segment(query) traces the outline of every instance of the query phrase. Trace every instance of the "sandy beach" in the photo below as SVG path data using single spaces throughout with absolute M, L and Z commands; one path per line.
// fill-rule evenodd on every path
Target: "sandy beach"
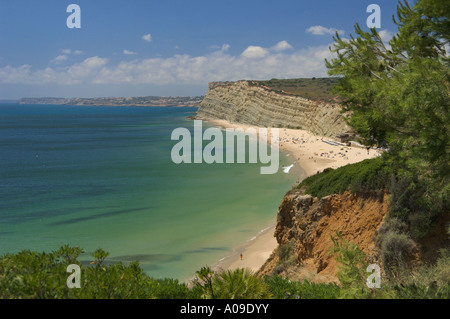
M 337 144 L 331 145 L 339 141 L 333 139 L 314 135 L 304 130 L 279 128 L 279 144 L 280 150 L 287 152 L 292 159 L 292 165 L 299 165 L 306 174 L 306 177 L 310 176 L 322 171 L 327 168 L 336 168 L 361 161 L 366 159 L 373 158 L 380 155 L 380 151 L 353 146 L 349 147 Z M 276 212 L 274 212 L 274 219 L 273 223 L 250 240 L 235 248 L 226 256 L 212 267 L 217 270 L 224 269 L 249 268 L 254 271 L 258 271 L 277 246 L 277 242 L 274 236 L 274 232 L 276 220 Z M 249 127 L 258 130 L 259 127 L 233 123 L 223 120 L 207 120 L 211 124 L 223 128 L 242 128 L 245 132 Z M 300 178 L 297 183 L 301 182 Z
M 263 230 L 248 241 L 237 247 L 225 257 L 212 267 L 215 270 L 223 270 L 241 268 L 248 268 L 255 272 L 257 272 L 260 268 L 270 256 L 272 252 L 277 246 L 277 241 L 273 235 L 275 230 L 275 223 L 273 225 Z M 240 256 L 242 253 L 242 260 Z

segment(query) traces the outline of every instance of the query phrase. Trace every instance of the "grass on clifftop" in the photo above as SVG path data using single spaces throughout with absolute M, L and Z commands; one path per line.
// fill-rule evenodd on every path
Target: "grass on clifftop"
M 296 79 L 273 79 L 266 81 L 249 81 L 249 85 L 255 85 L 264 86 L 277 93 L 299 96 L 313 100 L 331 101 L 337 96 L 331 93 L 331 88 L 338 82 L 338 78 L 300 78 Z
M 381 157 L 365 160 L 361 162 L 344 166 L 337 169 L 326 168 L 322 173 L 314 175 L 304 180 L 297 188 L 307 187 L 305 192 L 319 198 L 329 195 L 341 193 L 347 190 L 354 192 L 366 192 L 386 189 L 388 180 L 388 173 L 387 166 Z

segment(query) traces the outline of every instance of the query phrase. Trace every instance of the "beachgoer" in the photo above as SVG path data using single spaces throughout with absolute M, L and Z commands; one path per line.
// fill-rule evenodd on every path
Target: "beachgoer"
M 241 252 L 240 257 L 241 261 L 243 258 L 243 254 Z

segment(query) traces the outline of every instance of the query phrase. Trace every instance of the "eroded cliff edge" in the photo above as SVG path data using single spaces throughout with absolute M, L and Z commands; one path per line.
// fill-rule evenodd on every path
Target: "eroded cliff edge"
M 333 246 L 331 236 L 335 237 L 338 231 L 344 239 L 357 245 L 364 251 L 372 263 L 379 263 L 379 252 L 373 241 L 388 211 L 388 200 L 386 194 L 382 194 L 361 196 L 348 192 L 326 196 L 320 199 L 306 194 L 300 189 L 289 191 L 283 198 L 277 214 L 277 224 L 275 234 L 279 246 L 260 270 L 260 274 L 265 275 L 279 274 L 295 280 L 307 279 L 316 282 L 338 282 L 337 275 L 338 265 L 330 251 Z
M 296 128 L 306 130 L 316 135 L 332 137 L 350 130 L 345 122 L 339 105 L 331 103 L 310 100 L 302 97 L 276 93 L 262 86 L 252 85 L 247 81 L 240 81 L 236 82 L 213 82 L 209 84 L 209 90 L 200 105 L 195 119 L 208 120 L 220 119 L 235 123 L 239 123 L 264 127 L 273 127 Z

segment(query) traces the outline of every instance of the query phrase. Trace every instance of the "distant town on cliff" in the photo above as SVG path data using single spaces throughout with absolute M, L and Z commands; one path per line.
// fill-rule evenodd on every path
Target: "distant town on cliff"
M 174 106 L 178 107 L 187 106 L 197 107 L 203 98 L 203 96 L 187 97 L 180 97 L 172 96 L 168 97 L 158 96 L 147 96 L 145 97 L 113 97 L 91 98 L 56 98 L 52 97 L 30 98 L 23 98 L 18 101 L 19 104 L 50 104 L 82 106 L 156 106 Z

